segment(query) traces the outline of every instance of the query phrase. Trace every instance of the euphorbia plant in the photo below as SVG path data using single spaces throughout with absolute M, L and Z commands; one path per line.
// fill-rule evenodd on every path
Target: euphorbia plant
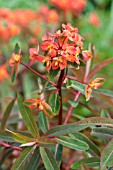
M 86 136 L 83 130 L 89 127 L 92 129 L 92 134 L 96 136 L 100 135 L 103 137 L 110 134 L 112 138 L 113 131 L 111 127 L 113 127 L 113 121 L 110 117 L 109 114 L 103 111 L 100 117 L 94 117 L 88 118 L 68 124 L 69 119 L 72 115 L 72 110 L 80 104 L 79 98 L 81 94 L 85 96 L 87 101 L 96 94 L 100 94 L 106 96 L 113 96 L 113 92 L 98 88 L 103 85 L 104 78 L 98 78 L 90 80 L 96 73 L 95 69 L 90 71 L 90 62 L 93 56 L 90 50 L 83 50 L 83 40 L 82 36 L 78 34 L 78 28 L 74 28 L 71 24 L 62 24 L 62 29 L 53 34 L 49 33 L 42 37 L 42 43 L 36 48 L 29 48 L 30 58 L 30 64 L 26 66 L 22 61 L 20 50 L 17 44 L 12 57 L 8 63 L 13 67 L 14 67 L 12 77 L 13 75 L 12 81 L 15 77 L 14 71 L 17 75 L 17 70 L 20 63 L 29 70 L 46 81 L 41 92 L 44 97 L 32 98 L 24 100 L 20 94 L 17 95 L 18 107 L 28 131 L 13 131 L 6 127 L 6 122 L 14 104 L 15 99 L 9 104 L 2 119 L 0 137 L 2 139 L 1 146 L 6 148 L 10 148 L 16 150 L 21 151 L 20 155 L 17 159 L 12 167 L 12 170 L 23 169 L 43 169 L 52 170 L 67 169 L 87 169 L 94 168 L 103 170 L 113 166 L 112 157 L 112 147 L 113 143 L 112 139 L 108 144 L 108 140 L 106 140 L 107 145 L 101 155 L 101 153 L 98 147 L 95 143 L 95 139 L 91 139 Z M 63 150 L 66 147 L 75 150 L 76 159 L 73 153 L 73 156 L 66 166 L 62 165 L 64 164 L 62 156 Z M 73 100 L 68 99 L 70 106 L 66 111 L 65 115 L 63 105 L 64 107 L 63 95 L 66 90 L 75 95 Z M 85 67 L 82 81 L 68 74 L 73 67 L 77 70 L 81 70 L 81 67 Z M 43 75 L 30 67 L 37 62 L 41 62 L 45 67 L 46 71 L 46 75 Z M 79 160 L 79 156 L 76 155 L 77 151 L 81 151 L 83 154 L 83 159 Z M 34 108 L 38 116 L 38 122 L 33 115 Z M 89 110 L 95 113 L 90 107 L 82 103 L 83 107 L 85 105 Z M 52 124 L 52 120 L 58 119 L 57 124 Z M 107 60 L 102 62 L 104 62 L 104 66 L 111 62 Z M 50 91 L 46 96 L 45 91 Z M 17 144 L 17 146 L 12 145 L 13 142 Z M 98 125 L 98 127 L 94 126 Z

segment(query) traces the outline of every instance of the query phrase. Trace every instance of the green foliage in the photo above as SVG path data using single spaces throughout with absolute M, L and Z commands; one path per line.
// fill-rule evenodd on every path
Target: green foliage
M 38 138 L 39 136 L 38 128 L 35 122 L 33 117 L 29 108 L 23 105 L 24 100 L 23 99 L 21 95 L 19 93 L 18 96 L 18 106 L 21 114 L 27 127 L 33 136 L 33 137 Z
M 49 170 L 60 170 L 60 169 L 57 163 L 49 149 L 40 147 L 40 153 L 44 164 L 46 169 Z
M 53 94 L 52 94 L 49 99 L 49 103 L 51 107 L 53 112 L 55 115 L 58 114 L 60 107 L 60 98 L 57 92 Z
M 48 131 L 49 127 L 47 126 L 49 126 L 47 117 L 45 115 L 43 112 L 40 112 L 38 116 L 38 120 L 39 128 L 43 133 L 46 133 Z

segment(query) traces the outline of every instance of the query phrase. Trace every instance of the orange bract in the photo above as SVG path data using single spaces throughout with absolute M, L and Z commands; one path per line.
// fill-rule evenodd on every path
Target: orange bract
M 105 79 L 103 78 L 97 78 L 93 80 L 86 86 L 85 94 L 86 98 L 86 102 L 87 101 L 90 99 L 91 93 L 93 88 L 96 89 L 103 85 Z
M 4 65 L 1 65 L 0 68 L 0 82 L 3 82 L 5 80 L 3 79 L 8 79 L 9 77 L 8 70 L 7 72 L 7 67 L 4 63 Z

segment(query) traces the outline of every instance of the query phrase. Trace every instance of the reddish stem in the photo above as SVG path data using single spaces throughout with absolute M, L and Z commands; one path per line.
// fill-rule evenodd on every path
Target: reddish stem
M 62 91 L 61 87 L 63 83 L 64 75 L 64 68 L 63 71 L 62 69 L 58 80 L 57 87 L 60 98 L 60 108 L 58 116 L 58 125 L 62 125 Z
M 55 87 L 56 87 L 56 84 L 55 84 L 47 79 L 44 75 L 42 75 L 31 68 L 25 64 L 21 62 L 19 63 L 21 64 L 31 71 L 35 74 L 44 79 L 50 83 Z
M 68 124 L 67 123 L 71 115 L 72 110 L 73 108 L 73 106 L 70 106 L 70 107 L 67 114 L 65 119 L 64 124 Z M 75 95 L 74 101 L 78 101 L 77 100 L 79 97 L 81 93 L 79 92 L 77 92 L 76 97 Z

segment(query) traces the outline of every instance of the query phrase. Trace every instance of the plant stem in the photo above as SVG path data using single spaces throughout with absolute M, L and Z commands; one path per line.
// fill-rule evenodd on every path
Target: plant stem
M 42 75 L 31 68 L 25 64 L 21 62 L 19 63 L 21 64 L 31 71 L 35 74 L 44 79 L 50 83 L 55 87 L 56 87 L 56 84 L 55 84 L 47 79 L 44 75 Z
M 62 89 L 61 88 L 63 83 L 64 75 L 64 68 L 63 71 L 62 69 L 58 80 L 57 87 L 60 98 L 60 108 L 58 116 L 58 125 L 62 125 Z
M 70 107 L 67 114 L 65 119 L 64 124 L 68 124 L 67 123 L 71 115 L 72 110 L 73 108 L 73 106 L 70 106 Z M 79 91 L 78 91 L 74 99 L 74 101 L 77 101 L 78 97 L 79 99 L 80 93 Z

